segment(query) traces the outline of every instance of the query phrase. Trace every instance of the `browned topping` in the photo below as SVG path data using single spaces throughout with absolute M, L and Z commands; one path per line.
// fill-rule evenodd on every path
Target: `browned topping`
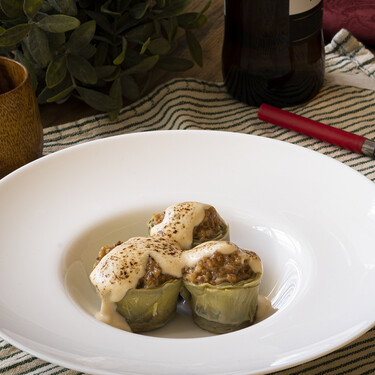
M 185 267 L 183 271 L 183 276 L 184 280 L 197 284 L 206 283 L 217 285 L 225 282 L 234 283 L 249 279 L 255 276 L 248 262 L 244 261 L 244 257 L 239 250 L 229 254 L 223 254 L 217 250 L 212 256 L 202 258 L 194 267 Z M 249 251 L 249 257 L 252 255 Z
M 199 225 L 194 228 L 193 233 L 193 242 L 199 242 L 199 243 L 203 242 L 208 241 L 216 237 L 218 233 L 224 233 L 226 229 L 226 225 L 221 218 L 214 207 L 210 206 L 209 208 L 205 210 L 205 216 L 203 220 Z
M 178 259 L 181 250 L 176 242 L 167 238 L 160 236 L 154 236 L 152 237 L 134 237 L 123 243 L 120 241 L 112 245 L 102 247 L 99 252 L 93 273 L 99 269 L 98 273 L 103 278 L 100 282 L 100 290 L 105 291 L 106 287 L 105 284 L 116 284 L 126 279 L 131 280 L 132 287 L 141 288 L 150 288 L 159 286 L 176 277 L 162 272 L 162 268 L 151 255 L 147 255 L 148 251 L 156 254 L 165 260 L 171 257 Z M 181 275 L 181 266 L 178 273 Z
M 156 225 L 162 222 L 164 218 L 165 214 L 165 211 L 164 211 L 160 213 L 158 213 L 153 215 L 152 220 L 152 225 Z
M 175 279 L 173 276 L 167 274 L 163 274 L 161 267 L 158 264 L 150 255 L 146 266 L 146 272 L 144 276 L 139 280 L 136 289 L 145 288 L 151 288 L 159 286 L 170 280 Z
M 99 251 L 98 256 L 96 259 L 94 266 L 94 268 L 96 267 L 103 257 L 107 254 L 117 246 L 122 244 L 122 241 L 118 241 L 114 244 L 101 247 Z
M 226 225 L 214 207 L 210 206 L 209 208 L 205 210 L 205 214 L 204 218 L 201 223 L 194 228 L 193 233 L 193 243 L 200 243 L 214 239 L 219 233 L 225 233 L 226 229 Z M 151 226 L 153 226 L 161 223 L 165 216 L 165 211 L 160 213 L 154 214 L 151 221 Z M 174 231 L 177 232 L 177 230 Z

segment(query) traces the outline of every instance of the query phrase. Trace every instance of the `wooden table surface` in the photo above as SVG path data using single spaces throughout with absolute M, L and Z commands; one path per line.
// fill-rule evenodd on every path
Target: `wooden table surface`
M 203 67 L 195 66 L 186 72 L 168 72 L 160 70 L 155 71 L 152 82 L 150 86 L 150 90 L 174 78 L 183 77 L 191 77 L 204 80 L 218 82 L 222 81 L 221 62 L 221 52 L 224 29 L 224 0 L 213 0 L 210 7 L 206 12 L 207 24 L 194 31 L 202 46 L 203 52 Z M 40 106 L 42 122 L 44 128 L 72 121 L 98 113 L 83 102 L 76 99 L 71 99 L 63 104 L 48 104 Z M 181 34 L 178 49 L 174 52 L 174 56 L 188 57 L 189 53 L 186 45 L 184 36 Z M 200 11 L 207 1 L 193 0 L 188 10 Z

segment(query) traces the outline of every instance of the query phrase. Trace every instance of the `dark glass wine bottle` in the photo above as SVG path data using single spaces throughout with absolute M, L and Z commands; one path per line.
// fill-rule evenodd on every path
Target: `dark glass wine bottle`
M 222 55 L 222 65 L 224 81 L 228 91 L 232 96 L 241 101 L 251 105 L 259 106 L 264 103 L 280 107 L 290 106 L 305 102 L 312 98 L 319 92 L 324 80 L 324 44 L 322 32 L 322 24 L 323 0 L 225 0 L 225 31 Z

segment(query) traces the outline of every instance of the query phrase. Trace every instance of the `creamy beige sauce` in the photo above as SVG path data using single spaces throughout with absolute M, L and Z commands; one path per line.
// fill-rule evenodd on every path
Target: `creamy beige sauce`
M 130 327 L 122 315 L 117 312 L 117 304 L 112 301 L 104 297 L 101 300 L 101 310 L 95 314 L 95 318 L 107 324 L 120 329 L 127 331 L 131 331 Z
M 255 252 L 250 251 L 246 251 L 241 250 L 238 246 L 230 242 L 226 241 L 209 241 L 195 247 L 193 249 L 184 251 L 181 256 L 183 260 L 184 266 L 191 267 L 195 266 L 201 259 L 211 256 L 217 251 L 223 254 L 230 254 L 238 250 L 242 256 L 243 262 L 247 261 L 254 272 L 258 273 L 262 273 L 262 265 L 261 261 L 259 257 Z
M 149 255 L 155 259 L 165 273 L 169 274 L 179 279 L 182 275 L 182 270 L 179 264 L 180 254 L 183 252 L 175 241 L 159 236 L 152 237 L 134 237 L 116 247 L 107 254 L 103 258 L 90 274 L 90 279 L 102 300 L 101 309 L 97 317 L 101 321 L 122 329 L 130 330 L 129 326 L 123 327 L 118 327 L 118 317 L 122 316 L 116 312 L 116 303 L 123 299 L 129 289 L 136 288 L 139 279 L 144 276 Z
M 193 241 L 193 229 L 202 222 L 205 216 L 205 210 L 211 206 L 209 205 L 197 202 L 184 202 L 168 207 L 165 211 L 165 215 L 162 222 L 151 228 L 150 234 L 154 235 L 158 234 L 162 235 L 166 235 L 174 239 L 178 242 L 182 249 L 190 249 Z
M 173 239 L 158 235 L 147 237 L 134 237 L 116 247 L 106 255 L 102 259 L 90 275 L 90 280 L 97 290 L 102 302 L 100 311 L 96 316 L 99 320 L 118 328 L 131 331 L 125 320 L 116 310 L 116 303 L 124 298 L 128 290 L 136 287 L 139 280 L 145 273 L 149 255 L 159 264 L 164 274 L 168 274 L 181 279 L 184 266 L 192 267 L 202 259 L 213 254 L 217 251 L 227 255 L 238 250 L 243 256 L 243 262 L 247 261 L 254 272 L 262 273 L 262 262 L 256 253 L 242 250 L 232 243 L 225 241 L 210 241 L 202 244 L 192 249 L 183 251 Z

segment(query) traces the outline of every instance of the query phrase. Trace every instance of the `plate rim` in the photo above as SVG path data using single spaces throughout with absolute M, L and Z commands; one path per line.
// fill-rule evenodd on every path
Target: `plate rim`
M 64 153 L 73 152 L 83 147 L 94 147 L 94 143 L 111 142 L 115 138 L 125 138 L 137 136 L 151 136 L 168 133 L 172 134 L 181 133 L 187 133 L 191 134 L 196 133 L 219 133 L 225 135 L 230 134 L 241 137 L 245 136 L 260 140 L 267 142 L 283 144 L 292 149 L 298 148 L 303 152 L 308 152 L 331 162 L 337 163 L 352 173 L 368 182 L 372 184 L 372 181 L 362 174 L 344 163 L 316 151 L 291 143 L 271 138 L 261 137 L 256 135 L 223 131 L 199 130 L 161 130 L 157 131 L 140 132 L 118 135 L 86 142 L 72 146 L 45 156 L 15 171 L 0 181 L 0 189 L 7 181 L 12 179 L 16 175 L 21 175 L 26 169 L 33 168 L 44 160 L 49 160 Z M 48 356 L 44 356 L 44 354 L 24 346 L 5 333 L 0 326 L 1 336 L 8 342 L 22 350 L 36 357 L 44 360 L 67 368 L 71 368 L 70 363 L 62 360 L 53 360 Z M 375 326 L 375 319 L 374 322 L 370 323 L 365 331 L 358 332 L 354 336 L 349 338 L 341 344 L 323 353 L 318 354 L 314 357 L 308 356 L 305 360 L 299 361 L 292 365 L 294 367 L 300 364 L 320 357 L 336 350 L 346 345 L 350 342 L 356 339 Z M 92 372 L 92 368 L 83 366 L 79 369 L 75 364 L 76 371 L 88 371 Z M 271 371 L 274 371 L 292 367 L 286 364 L 287 365 L 283 366 Z M 92 373 L 98 374 L 109 373 L 103 370 Z

